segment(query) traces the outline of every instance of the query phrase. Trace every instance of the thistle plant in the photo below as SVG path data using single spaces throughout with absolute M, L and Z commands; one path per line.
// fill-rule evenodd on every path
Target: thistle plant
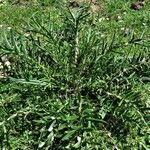
M 124 45 L 120 45 L 125 41 L 117 40 L 118 32 L 114 30 L 111 37 L 100 38 L 100 30 L 93 24 L 93 20 L 88 13 L 87 8 L 73 10 L 67 9 L 54 16 L 57 17 L 57 23 L 53 16 L 43 14 L 39 18 L 38 14 L 35 14 L 22 32 L 14 30 L 1 33 L 0 46 L 0 56 L 6 56 L 10 63 L 10 69 L 6 78 L 1 80 L 0 94 L 0 144 L 2 149 L 63 149 L 89 149 L 130 149 L 149 149 L 149 122 L 148 118 L 149 104 L 149 96 L 140 90 L 142 86 L 145 91 L 149 92 L 150 58 L 149 60 L 148 41 L 144 41 L 138 44 L 133 40 L 129 39 L 130 46 L 127 51 L 123 51 Z M 139 51 L 132 52 L 137 46 Z

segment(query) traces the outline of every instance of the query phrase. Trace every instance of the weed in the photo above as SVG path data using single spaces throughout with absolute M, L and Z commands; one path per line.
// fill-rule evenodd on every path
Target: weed
M 126 36 L 122 35 L 117 28 L 118 24 L 114 21 L 114 26 L 109 28 L 112 34 L 106 34 L 108 31 L 104 30 L 104 25 L 108 26 L 108 19 L 101 24 L 95 21 L 100 18 L 90 16 L 86 7 L 74 9 L 66 8 L 60 11 L 56 14 L 50 14 L 34 15 L 28 23 L 23 31 L 13 29 L 1 32 L 0 47 L 0 56 L 6 56 L 10 63 L 10 69 L 6 68 L 7 77 L 0 80 L 1 85 L 0 90 L 0 144 L 2 149 L 90 149 L 149 149 L 149 96 L 150 62 L 149 41 L 143 36 L 134 35 L 134 32 Z M 105 31 L 105 37 L 101 37 L 101 33 Z M 55 22 L 55 16 L 58 20 Z

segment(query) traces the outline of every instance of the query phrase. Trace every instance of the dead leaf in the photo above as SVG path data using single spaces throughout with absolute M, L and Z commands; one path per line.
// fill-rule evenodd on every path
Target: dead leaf
M 79 3 L 75 2 L 77 1 L 72 1 L 70 2 L 69 3 L 69 7 L 76 8 L 74 7 L 79 7 Z
M 134 10 L 138 10 L 142 9 L 145 4 L 145 2 L 143 1 L 140 1 L 132 3 L 130 8 Z

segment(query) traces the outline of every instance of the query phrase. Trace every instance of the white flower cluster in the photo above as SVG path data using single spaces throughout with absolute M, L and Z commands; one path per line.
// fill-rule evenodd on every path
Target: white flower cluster
M 3 56 L 1 57 L 0 58 L 0 80 L 1 78 L 5 78 L 5 76 L 6 76 L 4 72 L 6 71 L 4 71 L 7 67 L 7 70 L 10 70 L 11 68 L 10 64 L 11 66 L 11 64 L 7 57 L 8 56 Z

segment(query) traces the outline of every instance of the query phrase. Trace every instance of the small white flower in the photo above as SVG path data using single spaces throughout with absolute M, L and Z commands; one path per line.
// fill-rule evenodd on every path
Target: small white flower
M 3 69 L 3 66 L 1 62 L 0 63 L 0 69 Z
M 10 62 L 8 61 L 6 61 L 5 64 L 6 66 L 10 66 Z
M 123 27 L 122 26 L 121 31 L 124 31 L 126 29 Z
M 105 35 L 103 34 L 101 34 L 101 37 L 105 37 Z
M 123 22 L 123 20 L 119 20 L 118 22 Z
M 53 116 L 50 118 L 53 120 L 55 120 L 55 117 Z
M 144 63 L 146 62 L 146 59 L 144 57 L 141 62 Z
M 1 57 L 2 62 L 6 62 L 7 60 L 7 56 L 6 55 Z
M 80 142 L 81 142 L 81 137 L 77 136 L 77 141 Z
M 118 16 L 117 19 L 119 20 L 123 17 L 120 16 Z
M 99 17 L 99 22 L 101 22 L 105 20 L 104 16 L 103 18 L 102 16 L 100 19 Z
M 24 35 L 25 37 L 29 37 L 31 35 L 29 33 L 25 33 Z
M 2 26 L 4 25 L 0 25 L 0 28 L 4 27 Z
M 9 30 L 13 29 L 11 27 L 7 27 L 8 31 Z

